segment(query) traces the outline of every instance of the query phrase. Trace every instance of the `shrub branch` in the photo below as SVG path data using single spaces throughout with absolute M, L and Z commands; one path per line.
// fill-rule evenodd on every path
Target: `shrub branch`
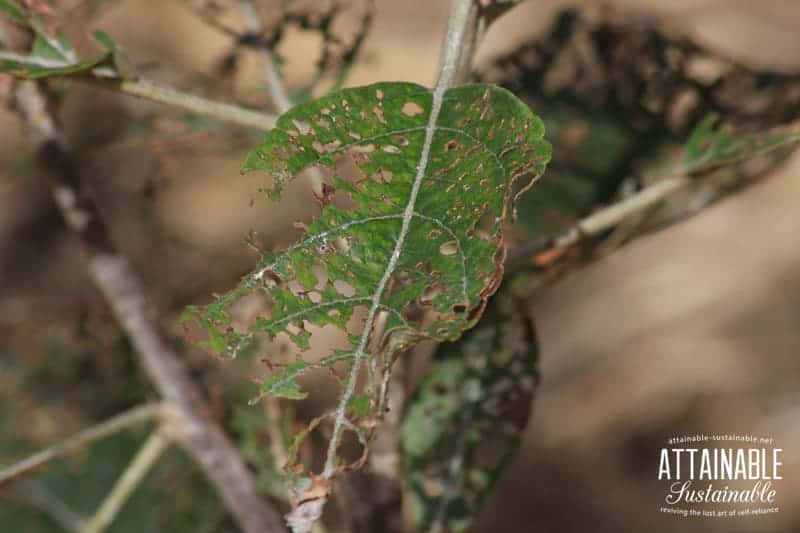
M 189 111 L 196 114 L 245 127 L 265 131 L 274 127 L 277 117 L 273 115 L 223 102 L 217 101 L 178 91 L 174 89 L 157 85 L 146 81 L 110 78 L 93 74 L 79 79 L 122 93 Z
M 142 284 L 125 257 L 114 248 L 96 205 L 81 182 L 77 168 L 67 147 L 62 131 L 50 112 L 44 86 L 36 82 L 20 82 L 15 92 L 15 106 L 28 130 L 37 161 L 46 171 L 55 201 L 68 225 L 80 239 L 87 254 L 90 275 L 110 306 L 122 328 L 130 338 L 139 357 L 139 363 L 162 397 L 171 414 L 169 426 L 176 441 L 183 445 L 205 473 L 241 528 L 248 533 L 280 532 L 284 530 L 279 513 L 257 494 L 254 479 L 235 447 L 220 429 L 200 414 L 206 412 L 199 388 L 190 378 L 178 354 L 168 345 L 147 313 L 147 302 Z
M 139 406 L 115 416 L 105 421 L 86 429 L 56 445 L 41 451 L 15 464 L 0 470 L 0 486 L 14 478 L 39 467 L 53 460 L 76 451 L 89 445 L 96 441 L 101 440 L 126 429 L 164 416 L 164 404 L 155 404 Z
M 81 533 L 100 533 L 106 529 L 135 489 L 142 481 L 146 475 L 169 446 L 170 442 L 165 429 L 159 429 L 150 435 L 136 455 L 93 516 L 81 530 Z
M 286 112 L 292 107 L 292 103 L 285 89 L 284 85 L 276 68 L 274 59 L 270 50 L 263 44 L 259 38 L 256 47 L 262 59 L 264 72 L 264 79 L 267 90 L 274 106 L 281 114 Z M 258 14 L 251 0 L 239 0 L 240 10 L 245 20 L 248 34 L 260 37 L 265 32 Z

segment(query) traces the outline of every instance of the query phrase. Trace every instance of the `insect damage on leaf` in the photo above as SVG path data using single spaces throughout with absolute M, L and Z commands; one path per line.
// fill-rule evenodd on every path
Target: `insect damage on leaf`
M 458 342 L 441 345 L 436 355 L 433 369 L 419 385 L 409 406 L 403 424 L 401 438 L 414 526 L 421 531 L 463 531 L 468 527 L 517 450 L 527 421 L 535 385 L 538 348 L 531 320 L 512 296 L 510 290 L 504 290 L 494 298 L 487 314 L 478 326 L 464 335 Z
M 543 138 L 543 123 L 510 92 L 490 85 L 471 85 L 448 90 L 438 102 L 428 88 L 408 83 L 383 83 L 336 92 L 287 112 L 246 161 L 244 171 L 263 171 L 273 179 L 265 191 L 273 200 L 302 171 L 316 166 L 325 176 L 324 193 L 315 195 L 323 210 L 298 241 L 283 252 L 266 252 L 257 268 L 230 291 L 204 307 L 189 307 L 188 314 L 210 335 L 205 345 L 217 352 L 234 356 L 256 339 L 285 335 L 295 347 L 297 357 L 264 382 L 262 392 L 299 400 L 306 395 L 296 378 L 314 368 L 327 368 L 343 387 L 326 465 L 326 477 L 345 468 L 336 458 L 342 430 L 361 434 L 373 427 L 382 406 L 377 405 L 377 373 L 387 371 L 395 354 L 422 339 L 455 340 L 478 320 L 488 299 L 500 282 L 505 251 L 502 228 L 513 210 L 513 183 L 520 178 L 531 182 L 541 174 L 550 156 L 550 145 Z M 331 352 L 319 360 L 308 361 L 301 356 L 310 348 L 310 326 L 336 326 L 346 332 L 350 347 Z M 235 315 L 236 305 L 247 297 L 263 300 L 264 313 L 243 324 Z M 358 388 L 372 401 L 367 409 L 364 401 L 352 402 Z M 347 202 L 331 202 L 331 196 L 344 193 Z

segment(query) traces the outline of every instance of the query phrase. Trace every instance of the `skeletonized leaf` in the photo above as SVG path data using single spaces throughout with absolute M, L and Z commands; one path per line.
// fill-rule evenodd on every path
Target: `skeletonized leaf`
M 455 343 L 441 344 L 436 355 L 434 368 L 420 384 L 408 408 L 401 434 L 414 523 L 418 531 L 462 531 L 467 528 L 518 449 L 522 432 L 527 422 L 535 382 L 538 348 L 530 319 L 508 298 L 510 290 L 497 295 L 481 323 Z
M 274 179 L 266 194 L 273 198 L 303 170 L 315 166 L 327 172 L 325 184 L 317 198 L 324 209 L 296 244 L 283 251 L 265 253 L 257 269 L 232 290 L 205 307 L 188 308 L 188 313 L 210 334 L 206 346 L 233 357 L 256 336 L 286 335 L 298 351 L 298 359 L 265 383 L 263 393 L 299 398 L 304 394 L 295 379 L 304 371 L 321 366 L 335 370 L 345 363 L 344 390 L 335 425 L 345 424 L 344 412 L 365 410 L 350 403 L 363 362 L 371 362 L 364 392 L 376 394 L 375 369 L 388 369 L 395 354 L 421 339 L 455 340 L 478 320 L 488 298 L 500 283 L 504 253 L 503 227 L 513 208 L 513 183 L 521 177 L 531 181 L 542 172 L 551 154 L 540 120 L 510 92 L 490 85 L 462 86 L 437 96 L 426 88 L 410 83 L 384 83 L 336 92 L 287 112 L 246 161 L 245 170 L 262 170 Z M 310 347 L 309 325 L 338 327 L 349 335 L 350 348 L 333 352 L 318 362 L 305 362 L 300 355 Z M 236 304 L 245 297 L 262 299 L 264 313 L 245 325 L 236 318 Z M 345 197 L 345 203 L 332 202 L 333 195 Z

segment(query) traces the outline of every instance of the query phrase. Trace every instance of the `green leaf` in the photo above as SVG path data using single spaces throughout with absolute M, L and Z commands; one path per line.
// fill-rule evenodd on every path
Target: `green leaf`
M 366 394 L 361 394 L 352 396 L 347 407 L 352 410 L 356 417 L 361 417 L 366 416 L 369 412 L 371 405 L 371 399 L 370 395 Z
M 369 362 L 363 392 L 375 395 L 379 387 L 374 368 L 388 369 L 396 353 L 423 339 L 454 340 L 478 321 L 487 300 L 500 283 L 505 246 L 502 229 L 513 211 L 514 181 L 525 178 L 525 190 L 543 170 L 551 154 L 541 121 L 510 92 L 490 85 L 468 85 L 435 96 L 429 89 L 410 83 L 384 83 L 339 91 L 314 102 L 297 106 L 280 118 L 261 146 L 250 154 L 243 169 L 265 171 L 274 181 L 264 191 L 272 198 L 279 198 L 282 190 L 303 171 L 315 166 L 326 180 L 317 198 L 323 209 L 298 242 L 281 252 L 265 252 L 259 266 L 232 290 L 204 307 L 189 310 L 214 341 L 224 340 L 224 353 L 233 357 L 257 337 L 286 336 L 301 354 L 310 348 L 310 326 L 332 326 L 346 332 L 350 347 L 332 355 L 348 359 L 339 413 L 345 413 L 364 365 Z M 263 312 L 254 321 L 239 321 L 236 304 L 245 297 L 263 301 Z M 295 397 L 303 395 L 289 375 L 281 375 L 277 389 L 270 382 L 265 390 Z M 337 415 L 336 426 L 353 425 Z M 292 364 L 291 375 L 304 370 L 299 364 Z
M 29 17 L 26 12 L 14 4 L 0 0 L 0 11 L 10 14 L 16 21 L 24 24 L 36 34 L 29 54 L 19 54 L 6 50 L 0 50 L 0 72 L 10 73 L 15 76 L 28 79 L 38 79 L 48 77 L 81 74 L 92 70 L 104 64 L 111 58 L 116 59 L 121 52 L 116 46 L 108 51 L 88 59 L 82 59 L 77 56 L 71 44 L 62 33 L 54 36 L 49 34 L 43 21 L 35 14 Z M 97 40 L 105 45 L 111 40 L 106 37 Z
M 23 8 L 17 5 L 16 3 L 9 0 L 0 0 L 0 13 L 4 13 L 10 17 L 16 22 L 22 24 L 27 24 L 28 18 Z
M 337 362 L 351 359 L 353 355 L 348 352 L 336 352 L 331 356 L 326 358 L 316 363 L 309 363 L 299 359 L 283 367 L 280 371 L 273 374 L 262 383 L 261 392 L 260 396 L 253 401 L 251 403 L 265 396 L 271 396 L 282 397 L 294 400 L 300 400 L 307 397 L 307 393 L 302 391 L 297 380 L 301 375 L 315 368 L 330 368 Z
M 4 72 L 27 79 L 38 79 L 48 77 L 83 73 L 99 66 L 108 56 L 104 55 L 88 60 L 71 62 L 34 55 L 24 56 L 8 52 L 0 51 L 0 72 Z
M 425 145 L 432 95 L 428 89 L 409 83 L 387 83 L 343 90 L 309 104 L 298 106 L 280 118 L 261 146 L 248 156 L 244 171 L 261 170 L 275 179 L 267 194 L 276 200 L 286 184 L 312 165 L 335 170 L 325 196 L 323 213 L 309 226 L 304 237 L 284 252 L 265 253 L 259 267 L 232 291 L 217 298 L 215 302 L 193 313 L 211 334 L 227 338 L 227 354 L 234 355 L 257 331 L 273 336 L 285 332 L 302 352 L 308 348 L 309 334 L 304 324 L 331 325 L 344 329 L 356 309 L 387 313 L 386 332 L 404 334 L 404 342 L 419 338 L 454 339 L 476 319 L 489 294 L 498 286 L 503 246 L 502 224 L 509 215 L 512 183 L 521 176 L 535 177 L 542 172 L 551 152 L 540 120 L 508 91 L 487 85 L 466 86 L 447 91 L 437 123 Z M 231 305 L 250 293 L 268 297 L 272 310 L 239 332 L 231 327 Z M 355 205 L 350 209 L 327 204 L 334 190 L 345 193 Z M 358 176 L 350 180 L 335 169 L 345 161 L 356 165 Z M 417 308 L 431 311 L 435 316 L 422 320 Z
M 116 41 L 113 40 L 109 35 L 102 31 L 95 31 L 93 34 L 94 39 L 104 48 L 110 52 L 113 60 L 113 64 L 116 72 L 124 78 L 132 78 L 134 75 L 133 65 L 127 55 Z
M 110 57 L 110 53 L 104 53 L 90 59 L 82 60 L 78 58 L 68 41 L 62 36 L 53 37 L 43 34 L 39 34 L 35 38 L 30 55 L 24 55 L 0 49 L 0 72 L 6 72 L 16 76 L 28 79 L 36 79 L 54 76 L 61 76 L 73 74 L 80 74 L 91 70 L 101 65 Z
M 734 164 L 758 155 L 771 152 L 800 141 L 800 121 L 762 132 L 738 134 L 729 126 L 717 127 L 718 116 L 710 113 L 699 123 L 688 138 L 684 151 L 683 167 L 687 173 L 699 173 Z
M 401 436 L 414 524 L 417 530 L 463 531 L 467 528 L 518 449 L 521 434 L 527 422 L 536 377 L 537 345 L 530 320 L 508 296 L 511 291 L 505 290 L 494 298 L 486 317 L 457 343 L 442 344 L 437 352 L 434 367 L 420 384 L 411 401 L 403 423 Z

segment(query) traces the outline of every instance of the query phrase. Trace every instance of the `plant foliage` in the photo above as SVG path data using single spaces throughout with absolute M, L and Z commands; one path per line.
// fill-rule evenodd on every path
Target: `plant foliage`
M 408 408 L 402 430 L 402 443 L 414 522 L 419 531 L 432 531 L 435 524 L 439 531 L 465 531 L 518 449 L 522 432 L 527 424 L 536 378 L 538 348 L 531 320 L 520 303 L 507 290 L 493 298 L 489 309 L 479 325 L 467 333 L 456 343 L 443 344 L 437 351 L 434 368 L 420 384 Z
M 542 172 L 551 152 L 540 120 L 511 93 L 491 85 L 470 85 L 448 90 L 439 100 L 429 89 L 410 83 L 384 83 L 336 92 L 288 111 L 247 160 L 244 169 L 266 172 L 274 180 L 264 191 L 275 200 L 287 184 L 311 166 L 327 173 L 318 199 L 323 211 L 295 244 L 282 252 L 265 252 L 259 266 L 235 288 L 204 307 L 191 307 L 187 313 L 210 335 L 206 347 L 233 357 L 257 338 L 287 335 L 297 350 L 297 358 L 264 382 L 261 393 L 295 399 L 306 396 L 296 378 L 313 368 L 326 367 L 342 382 L 343 391 L 336 417 L 326 472 L 336 469 L 336 450 L 342 429 L 363 432 L 381 411 L 385 380 L 395 355 L 421 339 L 454 340 L 479 320 L 487 300 L 501 281 L 504 255 L 504 226 L 513 210 L 515 180 L 524 179 L 526 188 Z M 319 361 L 306 361 L 301 355 L 310 347 L 310 326 L 333 326 L 347 332 L 350 347 L 330 352 Z M 236 305 L 246 297 L 261 301 L 263 312 L 248 324 L 237 321 Z M 356 385 L 364 365 L 366 369 L 363 395 L 356 394 Z M 345 202 L 333 201 L 344 193 Z
M 61 33 L 54 35 L 48 30 L 38 14 L 27 11 L 9 0 L 0 0 L 0 12 L 8 16 L 13 21 L 31 30 L 35 34 L 30 54 L 19 54 L 6 50 L 0 49 L 0 72 L 6 72 L 22 78 L 37 79 L 57 76 L 78 75 L 94 71 L 100 67 L 109 67 L 105 75 L 115 76 L 118 69 L 126 58 L 118 45 L 105 33 L 99 31 L 92 34 L 103 51 L 89 58 L 80 58 L 67 38 Z
M 640 187 L 648 174 L 660 175 L 666 154 L 680 147 L 698 124 L 711 114 L 717 114 L 721 126 L 739 135 L 765 131 L 800 119 L 799 74 L 761 69 L 736 61 L 689 38 L 672 34 L 638 19 L 625 24 L 625 17 L 591 17 L 573 8 L 560 11 L 546 33 L 535 37 L 481 68 L 478 78 L 503 86 L 540 111 L 550 138 L 558 148 L 546 176 L 520 205 L 520 223 L 534 236 L 549 236 L 566 229 L 598 207 L 616 201 L 633 187 Z M 731 168 L 731 182 L 742 183 L 755 176 L 745 168 Z M 770 157 L 779 162 L 780 151 Z

